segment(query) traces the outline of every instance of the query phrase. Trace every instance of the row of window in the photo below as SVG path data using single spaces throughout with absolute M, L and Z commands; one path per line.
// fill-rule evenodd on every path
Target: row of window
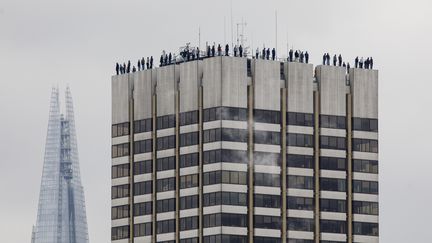
M 246 172 L 234 171 L 219 171 L 221 170 L 217 171 L 207 172 L 203 174 L 203 184 L 205 185 L 209 185 L 222 183 L 227 184 L 237 184 L 246 185 L 247 183 L 247 174 Z
M 222 162 L 243 163 L 247 163 L 248 159 L 247 151 L 241 150 L 240 150 L 239 150 L 217 149 L 219 150 L 214 150 L 204 151 L 203 154 L 203 162 L 204 164 L 208 164 Z
M 180 134 L 180 147 L 190 146 L 193 145 L 197 145 L 199 142 L 199 132 L 189 132 L 191 133 L 186 133 Z
M 196 110 L 194 111 L 184 112 L 179 114 L 180 124 L 180 126 L 190 125 L 192 124 L 196 124 L 199 122 L 198 111 Z
M 176 166 L 175 162 L 175 156 L 169 156 L 171 157 L 158 158 L 156 163 L 157 171 L 171 170 L 175 169 Z
M 320 178 L 320 189 L 324 191 L 336 191 L 345 192 L 346 190 L 346 181 L 345 179 L 327 178 Z
M 152 139 L 148 139 L 146 140 L 135 141 L 134 144 L 134 154 L 136 154 L 152 152 L 153 145 L 152 144 Z
M 345 171 L 346 169 L 346 160 L 345 158 L 327 157 L 320 157 L 320 169 L 325 170 L 336 170 Z
M 174 232 L 175 232 L 175 219 L 171 219 L 169 220 L 157 221 L 156 227 L 156 233 L 159 234 Z
M 354 222 L 353 225 L 353 234 L 356 235 L 364 235 L 375 236 L 379 236 L 379 225 L 376 223 L 357 222 Z
M 168 115 L 157 117 L 157 121 L 156 126 L 157 124 L 157 130 L 163 130 L 161 129 L 171 128 L 175 127 L 175 115 L 173 114 L 169 115 Z
M 248 137 L 247 134 L 248 131 L 246 129 L 224 128 L 215 128 L 217 129 L 213 129 L 205 130 L 203 132 L 203 142 L 206 143 L 214 142 L 219 141 L 243 142 L 247 142 Z
M 113 207 L 111 209 L 111 219 L 118 219 L 125 218 L 129 217 L 129 205 L 121 205 L 123 206 L 119 206 Z
M 314 187 L 314 182 L 313 177 L 305 176 L 288 175 L 287 180 L 287 184 L 286 186 L 290 188 L 303 189 L 313 189 Z
M 191 154 L 186 154 L 180 155 L 180 168 L 190 167 L 193 166 L 197 166 L 199 161 L 199 154 L 197 153 L 189 153 Z
M 211 193 L 207 193 L 203 195 L 203 204 L 204 206 L 225 205 L 247 206 L 247 194 L 245 193 L 233 192 L 215 192 Z
M 138 237 L 143 236 L 152 235 L 152 224 L 150 221 L 149 223 L 145 223 L 137 224 L 134 225 L 134 237 Z
M 123 122 L 125 123 L 116 124 L 112 125 L 112 138 L 126 135 L 129 135 L 129 122 Z
M 180 188 L 182 189 L 186 188 L 197 187 L 198 185 L 198 174 L 192 174 L 190 175 L 185 175 L 180 177 Z
M 227 235 L 217 234 L 219 235 L 204 236 L 203 239 L 203 243 L 246 243 L 247 241 L 247 236 L 233 235 Z
M 287 125 L 303 126 L 307 126 L 311 127 L 314 126 L 314 118 L 313 114 L 307 113 L 289 112 L 287 114 Z
M 112 166 L 112 179 L 123 177 L 129 176 L 129 164 L 122 164 L 118 165 Z
M 307 147 L 313 147 L 313 135 L 300 134 L 292 133 L 288 133 L 287 136 L 287 144 L 288 146 Z
M 303 210 L 313 210 L 314 208 L 314 203 L 313 198 L 299 197 L 288 196 L 287 199 L 287 207 L 288 209 Z
M 175 135 L 169 135 L 171 136 L 159 137 L 157 139 L 157 143 L 156 147 L 158 151 L 162 150 L 175 148 L 176 145 L 175 140 Z
M 135 196 L 140 195 L 148 194 L 152 193 L 152 181 L 142 181 L 144 182 L 140 182 L 134 183 L 134 194 Z
M 152 167 L 153 161 L 151 160 L 147 160 L 143 161 L 139 161 L 134 163 L 134 175 L 146 174 L 147 173 L 152 173 Z
M 143 203 L 138 203 L 134 204 L 134 215 L 137 216 L 147 215 L 152 214 L 152 202 L 141 202 Z
M 211 108 L 205 109 L 203 111 L 203 121 L 206 122 L 217 120 L 229 120 L 242 121 L 246 121 L 247 119 L 247 108 L 229 107 L 215 107 Z
M 152 131 L 152 118 L 148 118 L 146 119 L 138 120 L 134 121 L 134 131 L 135 135 L 137 133 L 148 132 Z
M 277 216 L 271 216 L 255 215 L 254 218 L 254 227 L 256 228 L 275 229 L 280 229 L 281 227 L 281 218 Z
M 314 168 L 314 158 L 313 156 L 305 155 L 287 154 L 287 167 L 307 168 Z
M 372 181 L 367 181 L 353 180 L 353 192 L 356 193 L 376 194 L 378 194 L 378 182 Z
M 364 160 L 354 159 L 353 162 L 353 171 L 356 172 L 371 173 L 378 174 L 378 161 L 368 160 Z
M 320 136 L 320 148 L 326 149 L 345 150 L 346 150 L 346 138 L 344 137 L 323 136 Z
M 254 112 L 254 122 L 262 123 L 279 124 L 281 123 L 281 118 L 280 111 L 264 110 L 254 109 L 253 114 Z
M 124 143 L 122 144 L 112 145 L 112 158 L 115 158 L 124 156 L 128 156 L 129 154 L 129 143 Z
M 346 117 L 344 116 L 325 115 L 320 115 L 320 127 L 325 128 L 342 129 L 346 129 Z
M 182 231 L 196 229 L 198 228 L 198 216 L 194 216 L 190 217 L 180 218 L 180 230 Z
M 363 131 L 378 132 L 378 120 L 376 119 L 362 118 L 358 118 L 354 117 L 353 120 L 353 130 Z
M 223 226 L 242 227 L 246 227 L 247 225 L 247 215 L 245 214 L 239 214 L 219 213 L 215 213 L 217 214 L 212 214 L 204 215 L 203 220 L 203 227 L 207 228 L 212 227 Z
M 364 139 L 354 138 L 353 141 L 353 151 L 368 152 L 374 153 L 378 153 L 378 141 L 376 140 Z
M 169 198 L 171 199 L 157 200 L 156 207 L 156 209 L 157 213 L 161 213 L 165 212 L 174 211 L 176 210 L 176 207 L 175 198 Z
M 175 190 L 176 184 L 174 176 L 169 178 L 159 179 L 157 181 L 157 187 L 156 185 L 157 192 L 163 192 L 168 191 Z
M 257 144 L 263 144 L 280 145 L 281 142 L 280 133 L 278 132 L 262 131 L 256 130 L 254 132 L 254 143 Z
M 263 165 L 280 166 L 281 162 L 281 157 L 279 153 L 263 152 L 254 152 L 253 155 L 253 161 L 255 165 Z
M 329 199 L 320 199 L 320 210 L 324 212 L 338 212 L 345 213 L 346 211 L 346 202 L 345 200 Z
M 254 206 L 257 207 L 276 208 L 280 208 L 281 206 L 281 197 L 278 195 L 259 194 L 254 194 Z
M 192 196 L 188 196 L 180 197 L 180 203 L 179 201 L 180 206 L 180 210 L 182 210 L 194 208 L 198 208 L 199 205 L 198 200 L 198 195 L 190 195 Z
M 280 175 L 278 174 L 260 173 L 254 173 L 254 185 L 257 186 L 280 187 Z
M 379 207 L 377 202 L 358 201 L 353 201 L 352 205 L 354 214 L 359 214 L 378 215 L 379 213 Z

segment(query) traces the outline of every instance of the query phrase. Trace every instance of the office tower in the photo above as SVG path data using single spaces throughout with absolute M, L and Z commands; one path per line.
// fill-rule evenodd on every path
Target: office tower
M 46 141 L 45 154 L 38 207 L 37 221 L 32 233 L 32 242 L 37 243 L 88 243 L 88 237 L 84 197 L 83 188 L 81 184 L 75 128 L 73 106 L 70 89 L 68 87 L 65 94 L 66 111 L 65 115 L 60 113 L 59 94 L 58 88 L 53 88 L 51 95 L 48 128 Z
M 321 65 L 314 68 L 312 64 L 223 56 L 218 56 L 168 65 L 162 67 L 112 76 L 112 242 L 217 243 L 283 243 L 378 242 L 378 71 L 370 69 L 351 68 L 348 73 L 345 67 Z

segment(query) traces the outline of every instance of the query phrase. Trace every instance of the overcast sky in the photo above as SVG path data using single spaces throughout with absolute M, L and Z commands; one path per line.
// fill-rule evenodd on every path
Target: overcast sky
M 138 58 L 151 55 L 158 56 L 161 50 L 175 51 L 187 42 L 198 45 L 198 29 L 201 28 L 201 46 L 207 41 L 219 43 L 231 41 L 230 1 L 179 0 L 175 1 L 83 0 L 66 1 L 42 0 L 0 0 L 0 193 L 0 242 L 15 243 L 30 242 L 32 226 L 36 221 L 38 199 L 48 118 L 49 99 L 52 85 L 58 85 L 63 90 L 69 83 L 74 100 L 82 180 L 85 192 L 90 243 L 110 242 L 110 127 L 111 111 L 110 86 L 115 62 L 130 59 L 135 63 Z M 250 45 L 274 47 L 275 43 L 275 10 L 278 10 L 278 53 L 286 53 L 287 39 L 290 47 L 309 51 L 313 63 L 320 64 L 322 52 L 341 53 L 346 59 L 353 60 L 355 56 L 373 56 L 375 67 L 379 69 L 380 169 L 380 242 L 430 242 L 431 197 L 431 129 L 432 81 L 430 71 L 432 52 L 432 2 L 428 0 L 295 0 L 271 1 L 233 0 L 234 25 L 244 19 L 247 23 L 246 33 Z

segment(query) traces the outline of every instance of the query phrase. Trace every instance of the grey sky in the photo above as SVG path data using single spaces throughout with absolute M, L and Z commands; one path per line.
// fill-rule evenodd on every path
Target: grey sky
M 211 1 L 186 0 L 178 1 L 81 0 L 69 1 L 39 0 L 1 0 L 0 5 L 0 187 L 0 228 L 1 242 L 21 243 L 30 241 L 31 229 L 36 220 L 38 198 L 44 151 L 51 86 L 57 84 L 62 88 L 69 82 L 74 100 L 82 179 L 85 191 L 90 240 L 94 243 L 110 242 L 110 79 L 116 61 L 126 61 L 129 57 L 134 64 L 139 57 L 151 55 L 158 56 L 161 50 L 175 51 L 186 42 L 198 43 L 198 27 L 201 27 L 201 46 L 208 40 L 217 43 L 231 40 L 229 0 Z M 287 32 L 290 46 L 309 51 L 313 64 L 320 64 L 322 52 L 339 53 L 352 62 L 355 56 L 373 56 L 376 68 L 380 70 L 380 232 L 381 242 L 427 242 L 429 238 L 432 198 L 430 193 L 432 161 L 429 155 L 432 117 L 429 113 L 432 104 L 430 68 L 432 53 L 432 2 L 428 0 L 365 0 L 357 1 L 345 0 L 247 1 L 233 0 L 234 24 L 243 19 L 248 23 L 246 31 L 250 44 L 273 47 L 275 42 L 274 11 L 278 11 L 278 41 L 279 53 L 286 53 Z M 224 33 L 224 18 L 226 23 L 226 37 Z

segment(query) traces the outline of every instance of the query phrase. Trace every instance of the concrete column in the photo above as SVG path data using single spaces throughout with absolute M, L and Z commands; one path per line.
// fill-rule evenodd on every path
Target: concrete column
M 199 210 L 198 215 L 199 213 L 198 222 L 198 242 L 201 243 L 203 242 L 203 89 L 202 84 L 200 81 L 198 96 L 198 105 L 199 113 L 198 111 L 199 119 L 198 127 L 199 131 L 199 151 L 198 149 L 199 157 L 198 171 L 199 175 L 198 177 L 199 179 L 199 187 L 198 192 L 199 196 L 199 201 L 198 206 L 199 204 Z
M 282 243 L 287 243 L 287 185 L 286 187 L 287 181 L 287 160 L 286 162 L 287 154 L 286 139 L 287 127 L 286 122 L 287 104 L 287 92 L 286 88 L 281 88 L 281 123 L 282 121 L 281 128 L 281 159 L 282 157 L 281 166 L 281 186 L 282 206 L 281 210 L 282 224 L 281 231 Z
M 249 159 L 248 168 L 248 226 L 248 242 L 253 243 L 254 241 L 254 199 L 254 164 L 253 160 L 254 144 L 253 136 L 254 126 L 253 113 L 254 103 L 254 89 L 253 84 L 248 86 L 248 146 L 248 161 Z
M 315 161 L 314 168 L 314 199 L 315 203 L 314 216 L 315 226 L 314 239 L 315 243 L 320 243 L 320 186 L 319 182 L 320 176 L 320 168 L 319 164 L 320 158 L 320 148 L 319 139 L 320 135 L 319 128 L 320 101 L 320 95 L 319 91 L 315 91 L 314 94 L 314 163 Z
M 180 159 L 180 119 L 179 115 L 180 103 L 180 93 L 178 89 L 178 87 L 175 92 L 175 147 L 175 165 L 176 163 L 175 170 L 175 179 L 176 183 L 175 188 L 175 226 L 175 242 L 178 243 L 180 242 L 180 202 L 179 204 L 180 198 L 180 165 L 179 161 Z M 175 68 L 174 71 L 175 73 Z
M 347 243 L 353 243 L 353 215 L 352 208 L 353 194 L 352 190 L 353 182 L 352 157 L 352 97 L 351 93 L 346 95 L 347 101 L 347 114 L 346 118 L 347 130 L 347 179 L 346 177 L 347 183 Z
M 156 164 L 157 156 L 156 158 L 157 140 L 156 142 L 157 136 L 157 126 L 156 128 L 157 120 L 157 96 L 155 90 L 154 91 L 152 97 L 152 243 L 156 243 L 157 241 L 156 233 L 157 219 L 156 205 L 157 199 L 157 193 L 156 189 L 157 175 Z
M 133 80 L 129 80 L 131 75 L 128 73 L 129 90 L 130 88 L 129 103 L 129 146 L 130 146 L 129 151 L 129 189 L 130 189 L 129 196 L 129 226 L 130 224 L 129 233 L 129 242 L 132 243 L 134 242 L 134 185 L 134 99 Z

